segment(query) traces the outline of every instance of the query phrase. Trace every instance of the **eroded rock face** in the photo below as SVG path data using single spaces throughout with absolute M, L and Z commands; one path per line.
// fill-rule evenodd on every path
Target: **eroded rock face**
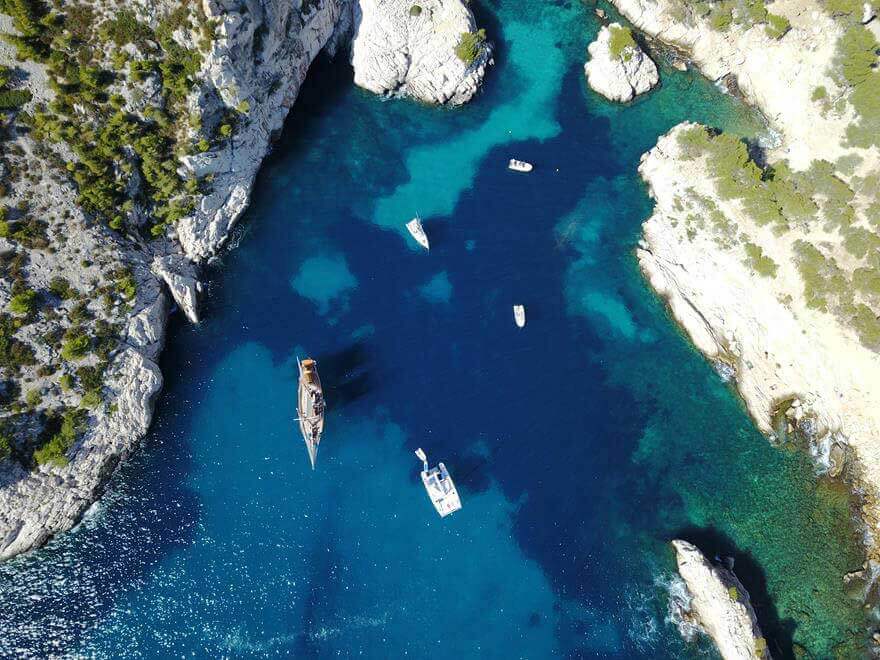
M 354 28 L 351 59 L 355 72 L 354 80 L 357 85 L 379 94 L 392 93 L 405 95 L 428 103 L 457 105 L 468 101 L 478 90 L 491 56 L 491 47 L 484 41 L 472 62 L 468 63 L 459 58 L 455 51 L 464 33 L 476 33 L 477 28 L 472 12 L 462 0 L 359 0 L 354 6 Z
M 757 660 L 770 658 L 766 642 L 762 635 L 747 591 L 731 570 L 711 564 L 698 548 L 684 540 L 674 540 L 670 543 L 674 547 L 679 572 L 691 595 L 690 615 L 693 619 L 715 643 L 724 660 Z
M 638 95 L 649 91 L 659 83 L 659 76 L 657 66 L 641 49 L 634 41 L 618 52 L 613 52 L 612 36 L 620 31 L 628 31 L 617 23 L 602 27 L 596 40 L 588 46 L 589 60 L 584 67 L 590 88 L 612 101 L 629 102 Z
M 0 460 L 0 561 L 43 544 L 52 535 L 70 529 L 97 498 L 116 466 L 132 451 L 148 429 L 162 378 L 157 361 L 163 345 L 170 296 L 192 322 L 198 321 L 198 264 L 215 256 L 248 203 L 253 181 L 274 136 L 279 132 L 313 60 L 321 49 L 337 52 L 355 35 L 364 81 L 381 78 L 389 84 L 363 84 L 374 91 L 402 93 L 430 103 L 464 103 L 476 92 L 491 54 L 488 45 L 481 47 L 472 63 L 466 65 L 454 54 L 462 32 L 476 31 L 473 16 L 461 0 L 425 1 L 420 16 L 410 15 L 410 5 L 397 1 L 360 0 L 355 24 L 355 0 L 201 0 L 205 15 L 216 20 L 216 37 L 204 57 L 198 83 L 188 100 L 189 110 L 213 130 L 233 108 L 237 114 L 235 131 L 217 148 L 181 159 L 180 175 L 210 180 L 210 190 L 200 198 L 195 212 L 177 223 L 168 241 L 135 246 L 119 256 L 137 282 L 137 295 L 122 313 L 120 344 L 111 354 L 103 394 L 106 405 L 91 413 L 81 439 L 67 453 L 68 465 L 47 464 L 27 471 L 16 461 Z M 48 196 L 55 208 L 63 206 L 80 215 L 72 188 L 66 184 Z M 407 54 L 405 69 L 386 68 L 398 48 Z M 145 80 L 140 98 L 158 93 L 154 80 Z M 81 281 L 69 276 L 78 289 L 87 290 L 85 272 Z M 35 253 L 31 270 L 40 271 L 42 255 Z M 91 250 L 92 243 L 83 243 L 83 254 Z M 131 104 L 137 94 L 126 97 Z M 72 235 L 72 243 L 83 236 Z
M 128 455 L 149 427 L 155 399 L 162 385 L 162 375 L 156 363 L 134 348 L 126 347 L 116 357 L 110 367 L 116 406 L 114 412 L 98 414 L 96 423 L 74 449 L 73 459 L 64 467 L 44 465 L 29 473 L 16 464 L 6 462 L 6 471 L 0 475 L 0 561 L 42 544 L 52 535 L 70 529 L 98 496 L 107 477 L 116 465 Z
M 299 3 L 271 1 L 262 3 L 204 0 L 206 14 L 219 20 L 216 38 L 202 65 L 203 92 L 194 100 L 203 116 L 221 113 L 224 107 L 237 108 L 246 103 L 249 109 L 241 118 L 239 129 L 222 148 L 182 159 L 182 170 L 188 175 L 213 178 L 212 192 L 203 197 L 195 213 L 177 223 L 177 236 L 187 257 L 198 263 L 215 255 L 226 239 L 234 224 L 248 205 L 251 187 L 273 136 L 279 132 L 305 78 L 312 60 L 334 35 L 337 23 L 349 8 L 348 0 L 324 0 L 319 3 L 308 3 L 305 11 L 298 7 Z

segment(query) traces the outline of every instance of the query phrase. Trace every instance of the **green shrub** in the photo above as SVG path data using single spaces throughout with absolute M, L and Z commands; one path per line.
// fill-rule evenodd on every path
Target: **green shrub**
M 32 95 L 30 91 L 26 89 L 16 89 L 12 90 L 0 90 L 0 110 L 7 110 L 16 109 L 28 102 L 32 99 Z
M 10 310 L 14 313 L 22 315 L 25 315 L 30 313 L 36 309 L 37 301 L 37 293 L 32 290 L 27 290 L 12 297 L 9 306 Z
M 628 27 L 624 27 L 613 25 L 610 27 L 609 50 L 611 58 L 616 60 L 622 58 L 628 60 L 632 54 L 625 52 L 628 48 L 635 48 L 636 44 L 631 31 Z
M 850 27 L 839 40 L 837 55 L 835 62 L 839 67 L 845 80 L 852 89 L 849 99 L 860 120 L 847 128 L 847 139 L 855 146 L 868 148 L 873 145 L 880 145 L 880 71 L 876 68 L 877 52 L 880 46 L 871 31 L 859 24 Z
M 226 138 L 231 137 L 233 130 L 231 124 L 222 124 L 219 128 L 218 132 L 221 137 Z
M 118 46 L 123 46 L 129 43 L 143 45 L 147 39 L 153 38 L 152 32 L 149 27 L 139 22 L 133 11 L 127 9 L 123 9 L 116 12 L 114 18 L 102 24 L 100 28 L 101 37 L 112 41 Z
M 10 457 L 12 454 L 13 446 L 11 438 L 4 428 L 0 432 L 0 461 Z
M 815 102 L 821 101 L 826 99 L 828 95 L 827 90 L 824 86 L 819 86 L 813 89 L 811 96 L 811 100 Z
M 26 402 L 29 407 L 34 408 L 39 405 L 42 399 L 41 394 L 39 388 L 34 388 L 27 392 L 25 399 Z
M 410 10 L 409 11 L 409 15 L 412 17 L 417 17 L 421 15 L 422 11 L 422 7 L 416 4 L 416 5 L 411 6 Z
M 17 327 L 12 316 L 5 314 L 0 314 L 0 367 L 14 369 L 35 364 L 35 359 L 32 349 L 27 345 L 14 337 Z
M 748 258 L 747 262 L 750 267 L 759 274 L 764 277 L 775 277 L 779 266 L 769 257 L 765 255 L 762 248 L 750 242 L 745 242 L 744 247 Z
M 51 280 L 49 287 L 50 292 L 52 293 L 62 300 L 66 300 L 74 296 L 76 292 L 71 286 L 69 282 L 65 277 L 57 276 Z
M 789 20 L 784 17 L 770 13 L 767 16 L 767 24 L 765 28 L 765 31 L 768 36 L 773 39 L 779 39 L 789 31 L 791 27 Z
M 59 384 L 62 390 L 66 392 L 72 389 L 74 385 L 74 380 L 72 374 L 63 374 L 59 380 Z
M 880 322 L 874 312 L 870 308 L 863 304 L 858 304 L 854 306 L 850 320 L 852 326 L 858 335 L 861 343 L 868 347 L 876 350 L 880 344 Z
M 65 339 L 62 345 L 61 356 L 67 361 L 77 361 L 82 359 L 89 353 L 91 346 L 91 342 L 89 336 L 80 328 L 70 328 L 65 335 Z
M 34 452 L 34 460 L 39 465 L 49 465 L 64 466 L 69 462 L 65 454 L 74 444 L 85 425 L 86 414 L 81 410 L 69 409 L 64 413 L 59 430 L 44 444 Z
M 126 268 L 117 271 L 115 275 L 115 289 L 124 299 L 130 301 L 135 298 L 137 291 L 137 284 L 130 270 Z
M 93 409 L 102 404 L 102 398 L 100 392 L 92 390 L 85 393 L 80 401 L 80 405 L 84 408 Z
M 715 30 L 724 31 L 728 29 L 731 24 L 733 19 L 732 12 L 732 2 L 724 1 L 713 4 L 709 17 L 710 26 Z
M 484 29 L 481 29 L 476 32 L 466 32 L 462 33 L 458 44 L 455 49 L 456 56 L 469 67 L 474 62 L 481 51 L 486 38 L 486 33 Z

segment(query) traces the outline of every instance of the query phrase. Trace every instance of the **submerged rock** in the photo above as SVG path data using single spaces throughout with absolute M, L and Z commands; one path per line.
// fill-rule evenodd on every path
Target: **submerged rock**
M 584 67 L 588 82 L 592 89 L 612 101 L 628 102 L 638 95 L 647 92 L 658 84 L 659 78 L 657 66 L 641 49 L 633 38 L 630 30 L 617 23 L 613 23 L 601 29 L 597 38 L 588 48 L 590 58 Z
M 671 544 L 675 550 L 679 573 L 684 580 L 691 596 L 690 605 L 690 616 L 714 642 L 724 660 L 765 659 L 770 658 L 766 642 L 760 631 L 748 592 L 732 571 L 720 566 L 712 565 L 695 545 L 682 540 L 673 540 Z
M 351 55 L 355 84 L 379 94 L 394 93 L 412 97 L 428 103 L 457 105 L 467 102 L 478 90 L 491 56 L 491 48 L 483 32 L 477 30 L 475 19 L 466 4 L 460 0 L 360 0 L 353 5 L 354 21 Z M 474 48 L 459 50 L 459 45 L 464 38 Z

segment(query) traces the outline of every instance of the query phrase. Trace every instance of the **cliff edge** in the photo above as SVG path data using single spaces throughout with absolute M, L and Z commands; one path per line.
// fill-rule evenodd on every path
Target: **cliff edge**
M 675 551 L 678 570 L 686 585 L 691 596 L 689 612 L 685 613 L 712 639 L 724 660 L 766 660 L 770 658 L 766 642 L 761 632 L 747 591 L 732 571 L 711 564 L 696 546 L 682 540 L 673 540 L 671 544 Z
M 333 53 L 353 43 L 368 71 L 402 40 L 411 42 L 411 61 L 401 84 L 375 91 L 398 91 L 429 103 L 465 103 L 479 88 L 491 48 L 461 0 L 426 5 L 427 14 L 421 19 L 408 3 L 343 0 L 204 0 L 200 3 L 166 0 L 154 3 L 67 2 L 52 6 L 39 0 L 3 4 L 11 15 L 0 15 L 0 107 L 0 353 L 0 560 L 28 550 L 75 525 L 149 428 L 162 378 L 157 362 L 164 342 L 170 297 L 191 321 L 198 321 L 199 265 L 216 255 L 247 205 L 254 178 L 296 97 L 313 59 L 323 49 Z

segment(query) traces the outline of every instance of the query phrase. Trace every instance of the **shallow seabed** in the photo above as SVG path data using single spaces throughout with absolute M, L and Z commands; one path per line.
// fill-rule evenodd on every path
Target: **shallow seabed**
M 378 99 L 353 88 L 347 64 L 318 62 L 258 183 L 233 251 L 213 273 L 202 325 L 192 328 L 175 318 L 162 367 L 168 379 L 146 447 L 114 479 L 107 496 L 78 528 L 38 552 L 0 566 L 0 655 L 63 653 L 102 656 L 317 656 L 507 658 L 585 657 L 650 658 L 712 655 L 705 641 L 685 645 L 666 612 L 675 566 L 667 540 L 683 535 L 713 555 L 734 555 L 738 573 L 751 592 L 775 657 L 855 655 L 862 646 L 864 625 L 858 604 L 846 601 L 840 577 L 861 563 L 845 496 L 816 481 L 804 455 L 774 449 L 755 431 L 734 395 L 682 338 L 638 273 L 632 251 L 651 205 L 636 174 L 639 156 L 676 122 L 691 118 L 749 136 L 761 129 L 750 113 L 697 76 L 663 68 L 663 87 L 628 108 L 609 105 L 587 90 L 581 73 L 586 46 L 598 28 L 591 11 L 580 4 L 502 0 L 482 9 L 480 19 L 499 46 L 483 95 L 466 108 L 449 111 Z M 294 422 L 295 355 L 317 358 L 330 407 L 314 473 Z M 417 445 L 451 468 L 465 509 L 442 521 L 434 514 L 418 480 Z M 401 229 L 415 212 L 423 216 L 433 249 L 424 254 Z M 527 177 L 505 170 L 510 156 L 537 163 Z M 512 322 L 512 303 L 526 304 L 529 325 L 519 331 Z

